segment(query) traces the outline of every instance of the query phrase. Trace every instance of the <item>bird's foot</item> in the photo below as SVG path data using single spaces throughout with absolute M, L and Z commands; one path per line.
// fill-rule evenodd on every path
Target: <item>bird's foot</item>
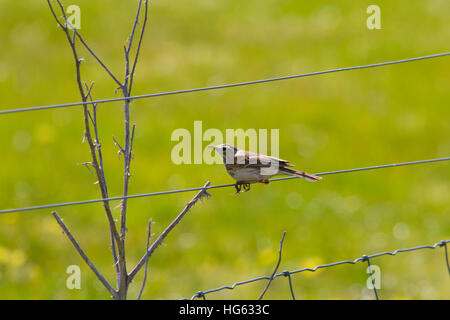
M 242 188 L 242 183 L 236 183 L 235 186 L 236 192 L 234 194 L 236 195 L 240 193 Z
M 259 181 L 260 183 L 265 184 L 269 184 L 270 181 L 267 179 Z
M 238 194 L 242 192 L 248 192 L 250 189 L 250 183 L 238 182 L 235 185 L 236 192 L 234 193 L 237 194 Z

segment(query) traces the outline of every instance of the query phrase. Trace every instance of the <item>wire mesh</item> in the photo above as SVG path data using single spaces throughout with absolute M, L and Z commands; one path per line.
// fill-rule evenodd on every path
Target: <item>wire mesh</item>
M 206 295 L 225 290 L 233 290 L 239 286 L 245 285 L 251 283 L 264 280 L 272 280 L 281 277 L 287 277 L 289 281 L 289 288 L 292 299 L 295 300 L 295 296 L 291 278 L 292 275 L 308 271 L 313 272 L 317 271 L 319 269 L 325 269 L 345 264 L 355 265 L 359 262 L 367 262 L 368 264 L 371 281 L 375 299 L 378 301 L 379 297 L 372 275 L 371 266 L 370 261 L 375 258 L 387 255 L 396 256 L 398 253 L 415 251 L 427 249 L 434 249 L 438 247 L 444 248 L 444 253 L 446 265 L 450 277 L 450 268 L 448 258 L 447 244 L 450 240 L 442 240 L 432 245 L 424 245 L 402 249 L 398 249 L 392 252 L 383 252 L 370 255 L 365 255 L 353 260 L 345 260 L 327 264 L 319 265 L 313 268 L 305 268 L 289 271 L 285 270 L 272 276 L 262 276 L 238 282 L 231 285 L 227 285 L 216 288 L 203 291 L 199 291 L 190 298 L 192 300 L 199 298 L 206 299 Z
M 0 110 L 0 115 L 25 112 L 29 111 L 44 110 L 76 106 L 146 98 L 204 91 L 236 87 L 299 78 L 339 72 L 364 69 L 385 66 L 434 58 L 449 56 L 450 52 L 436 54 L 371 64 L 320 71 L 258 80 L 213 86 L 164 92 L 139 95 L 129 97 L 105 99 L 91 101 L 67 103 L 14 109 Z M 327 264 L 319 265 L 313 268 L 303 268 L 295 270 L 276 273 L 270 276 L 263 276 L 238 282 L 228 286 L 222 286 L 217 288 L 204 291 L 199 291 L 190 298 L 193 299 L 201 298 L 206 299 L 206 295 L 225 290 L 233 290 L 237 287 L 258 281 L 267 280 L 271 281 L 279 277 L 284 277 L 288 278 L 290 293 L 291 297 L 295 300 L 295 294 L 291 277 L 292 275 L 308 271 L 314 272 L 320 269 L 325 269 L 340 265 L 347 264 L 355 265 L 359 262 L 367 262 L 375 299 L 380 299 L 376 289 L 371 268 L 371 261 L 375 258 L 387 255 L 395 256 L 399 253 L 429 249 L 434 249 L 438 247 L 443 247 L 444 251 L 447 270 L 450 276 L 450 265 L 448 259 L 448 255 L 447 244 L 450 240 L 443 240 L 431 245 L 425 245 L 403 249 L 398 249 L 392 252 L 383 252 L 370 255 L 364 255 L 354 260 L 345 260 Z M 49 208 L 106 201 L 127 199 L 168 194 L 219 188 L 234 186 L 236 184 L 226 184 L 213 186 L 157 192 L 127 196 L 78 201 L 12 209 L 0 210 L 0 213 L 6 213 L 19 212 Z M 316 175 L 326 175 L 401 166 L 414 164 L 427 163 L 450 160 L 450 157 L 442 158 L 376 166 L 327 172 L 317 173 Z M 297 177 L 288 177 L 284 178 L 271 179 L 270 181 L 276 181 L 292 179 Z

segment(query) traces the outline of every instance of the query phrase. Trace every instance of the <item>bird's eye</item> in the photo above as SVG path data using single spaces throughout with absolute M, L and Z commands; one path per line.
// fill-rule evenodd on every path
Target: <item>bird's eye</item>
M 226 147 L 222 147 L 222 150 L 225 151 L 226 151 L 227 148 Z

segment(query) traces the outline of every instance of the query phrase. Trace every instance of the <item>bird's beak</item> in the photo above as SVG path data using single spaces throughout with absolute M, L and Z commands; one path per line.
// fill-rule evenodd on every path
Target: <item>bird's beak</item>
M 208 148 L 216 150 L 216 147 L 212 145 L 209 145 Z

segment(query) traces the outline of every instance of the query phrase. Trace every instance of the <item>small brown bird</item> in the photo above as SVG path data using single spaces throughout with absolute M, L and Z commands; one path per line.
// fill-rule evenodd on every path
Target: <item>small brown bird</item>
M 287 168 L 294 166 L 288 161 L 239 149 L 231 145 L 225 144 L 214 146 L 207 146 L 213 149 L 223 157 L 225 167 L 230 176 L 234 178 L 237 181 L 235 187 L 238 194 L 243 187 L 245 193 L 250 190 L 250 183 L 255 183 L 257 182 L 267 184 L 269 183 L 269 179 L 277 175 L 287 175 L 296 176 L 312 182 L 322 179 L 322 178 L 315 175 L 304 172 L 297 171 L 293 169 Z

